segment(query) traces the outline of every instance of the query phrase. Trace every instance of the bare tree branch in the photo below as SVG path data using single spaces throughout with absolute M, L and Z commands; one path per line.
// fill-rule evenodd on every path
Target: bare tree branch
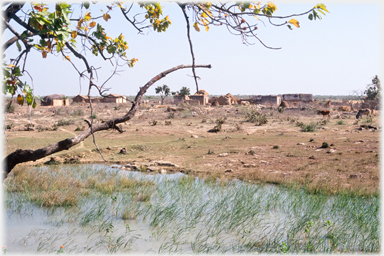
M 35 161 L 63 150 L 67 150 L 72 147 L 83 141 L 93 133 L 104 130 L 107 130 L 112 128 L 116 129 L 115 127 L 117 124 L 125 122 L 133 118 L 139 106 L 142 97 L 146 92 L 150 86 L 164 77 L 169 74 L 180 69 L 191 68 L 193 65 L 179 65 L 163 72 L 154 77 L 142 87 L 140 89 L 133 102 L 131 109 L 123 116 L 111 119 L 103 123 L 93 124 L 87 129 L 72 138 L 68 138 L 40 149 L 32 150 L 26 150 L 18 149 L 4 158 L 3 162 L 4 166 L 3 175 L 4 180 L 17 164 L 31 161 Z M 211 65 L 196 65 L 195 68 L 211 68 Z
M 182 9 L 187 25 L 187 35 L 190 47 L 191 54 L 192 58 L 192 70 L 196 86 L 196 92 L 200 90 L 199 89 L 196 75 L 195 70 L 195 60 L 192 43 L 190 36 L 190 28 L 189 19 L 186 13 L 185 6 L 186 8 L 186 4 L 182 4 L 178 3 L 179 7 Z

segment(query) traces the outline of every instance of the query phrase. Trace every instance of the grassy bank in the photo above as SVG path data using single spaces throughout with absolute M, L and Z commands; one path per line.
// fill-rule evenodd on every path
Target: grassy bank
M 312 193 L 299 189 L 271 185 L 253 184 L 236 180 L 219 179 L 213 176 L 203 179 L 182 175 L 143 175 L 139 173 L 122 172 L 106 166 L 89 166 L 66 166 L 46 167 L 35 169 L 20 169 L 5 181 L 5 206 L 9 223 L 16 218 L 42 218 L 49 228 L 40 226 L 25 232 L 7 244 L 10 252 L 26 248 L 43 253 L 56 252 L 62 244 L 65 252 L 81 253 L 88 252 L 97 253 L 118 252 L 195 253 L 287 252 L 291 253 L 380 252 L 379 221 L 379 196 L 328 195 Z M 7 226 L 6 233 L 12 227 Z

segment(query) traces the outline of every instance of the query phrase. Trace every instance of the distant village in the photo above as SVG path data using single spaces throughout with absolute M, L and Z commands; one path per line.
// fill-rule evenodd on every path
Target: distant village
M 200 90 L 193 95 L 173 95 L 172 103 L 177 105 L 185 103 L 194 106 L 204 105 L 207 106 L 233 105 L 237 104 L 242 105 L 253 105 L 258 104 L 267 107 L 273 107 L 296 108 L 301 106 L 302 104 L 314 102 L 312 94 L 292 94 L 270 95 L 253 95 L 246 99 L 237 97 L 228 93 L 224 95 L 211 97 L 207 91 L 203 90 Z M 122 95 L 112 94 L 102 97 L 91 97 L 80 95 L 71 98 L 61 94 L 53 94 L 41 98 L 41 106 L 68 106 L 71 104 L 89 103 L 91 98 L 92 103 L 113 103 L 118 104 L 127 102 L 127 97 Z M 353 102 L 344 100 L 338 103 L 335 100 L 334 105 L 350 103 L 353 110 Z M 373 108 L 377 106 L 363 106 L 369 103 L 362 103 L 362 107 Z M 143 100 L 142 103 L 148 104 L 149 100 Z M 376 105 L 378 103 L 372 103 Z

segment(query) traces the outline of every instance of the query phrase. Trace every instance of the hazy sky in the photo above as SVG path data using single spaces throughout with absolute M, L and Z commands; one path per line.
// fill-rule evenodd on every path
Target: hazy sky
M 310 21 L 306 15 L 297 19 L 300 23 L 300 28 L 274 27 L 267 22 L 259 24 L 258 36 L 269 46 L 283 48 L 279 50 L 269 50 L 257 42 L 250 46 L 242 44 L 241 38 L 230 34 L 225 28 L 211 27 L 209 32 L 190 30 L 193 42 L 196 64 L 212 64 L 212 69 L 197 69 L 197 75 L 201 77 L 198 86 L 212 94 L 241 94 L 246 95 L 296 93 L 311 93 L 315 95 L 349 95 L 356 91 L 363 91 L 375 75 L 383 76 L 382 23 L 383 5 L 378 1 L 363 3 L 324 1 L 329 12 L 322 20 Z M 103 25 L 113 38 L 122 33 L 129 45 L 128 56 L 139 60 L 134 68 L 127 68 L 108 82 L 107 87 L 111 88 L 110 92 L 125 95 L 135 95 L 140 87 L 160 72 L 181 64 L 191 64 L 191 57 L 186 34 L 186 24 L 180 9 L 176 4 L 162 2 L 164 14 L 169 15 L 173 23 L 166 33 L 150 32 L 144 35 L 138 35 L 136 30 L 125 20 L 118 9 L 111 12 L 112 19 Z M 87 83 L 84 79 L 80 87 L 78 75 L 70 63 L 50 54 L 44 60 L 39 52 L 35 51 L 29 55 L 26 67 L 32 76 L 36 95 L 46 95 L 56 93 L 70 96 L 87 93 Z M 155 95 L 154 87 L 166 84 L 175 92 L 185 85 L 195 92 L 195 86 L 191 69 L 186 69 L 172 73 L 158 82 L 148 91 L 147 95 Z M 276 15 L 281 15 L 305 12 L 320 2 L 316 0 L 298 4 L 275 3 L 277 7 Z M 102 67 L 98 72 L 99 79 L 96 83 L 102 84 L 110 75 L 114 68 L 110 63 L 91 58 L 91 54 L 87 54 L 93 67 Z M 5 52 L 7 58 L 14 58 L 18 52 L 14 47 Z M 96 10 L 105 9 L 106 3 L 92 9 Z M 10 34 L 5 32 L 3 41 L 8 39 Z

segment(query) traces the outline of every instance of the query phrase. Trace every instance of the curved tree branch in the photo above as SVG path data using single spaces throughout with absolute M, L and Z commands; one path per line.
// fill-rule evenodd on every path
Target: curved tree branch
M 162 72 L 153 78 L 142 87 L 140 89 L 133 102 L 131 109 L 123 116 L 111 119 L 103 123 L 95 124 L 72 138 L 68 138 L 40 149 L 32 150 L 26 150 L 18 149 L 4 158 L 3 162 L 4 166 L 3 175 L 4 180 L 16 165 L 24 162 L 35 161 L 63 150 L 67 150 L 72 147 L 83 141 L 93 133 L 104 130 L 115 129 L 117 124 L 125 122 L 133 118 L 139 106 L 140 101 L 142 97 L 146 92 L 150 86 L 164 77 L 169 74 L 180 69 L 191 68 L 193 65 L 180 65 Z M 211 65 L 196 65 L 195 68 L 211 68 Z

